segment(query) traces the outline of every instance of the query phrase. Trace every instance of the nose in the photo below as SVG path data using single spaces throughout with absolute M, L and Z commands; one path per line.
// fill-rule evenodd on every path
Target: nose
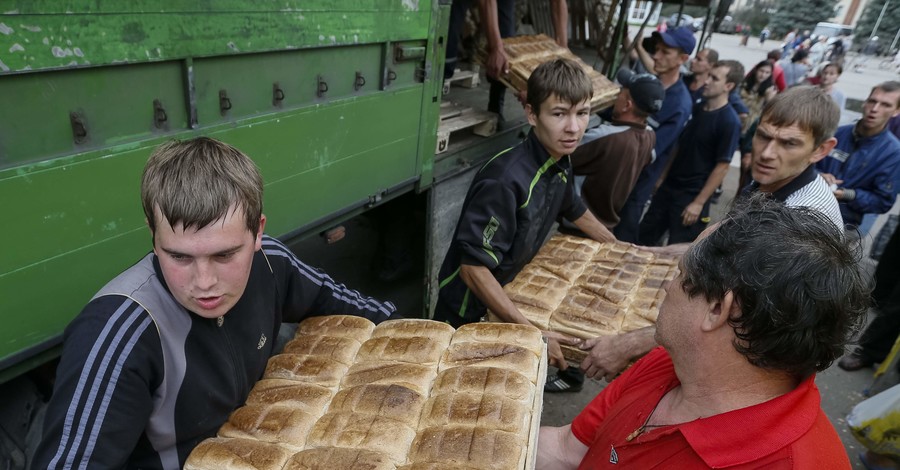
M 200 293 L 208 292 L 217 284 L 217 273 L 213 263 L 208 260 L 197 260 L 195 265 L 194 286 Z
M 775 142 L 773 138 L 767 142 L 759 151 L 759 158 L 766 160 L 770 160 L 775 158 Z
M 579 117 L 576 115 L 570 115 L 566 120 L 565 131 L 569 133 L 577 133 L 580 129 L 581 123 Z

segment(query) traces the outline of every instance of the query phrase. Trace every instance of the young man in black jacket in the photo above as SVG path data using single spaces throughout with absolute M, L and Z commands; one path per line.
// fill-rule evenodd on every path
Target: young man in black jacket
M 390 317 L 396 309 L 392 304 L 376 301 L 333 281 L 326 273 L 301 263 L 281 242 L 264 235 L 266 219 L 262 212 L 262 179 L 253 161 L 237 149 L 216 140 L 202 137 L 187 141 L 166 143 L 154 151 L 144 169 L 141 190 L 143 208 L 153 241 L 153 251 L 102 288 L 65 331 L 64 347 L 41 441 L 31 468 L 121 468 L 180 469 L 193 448 L 205 438 L 212 437 L 234 409 L 243 404 L 255 382 L 263 375 L 282 321 L 296 322 L 312 315 L 345 314 L 364 316 L 377 323 Z

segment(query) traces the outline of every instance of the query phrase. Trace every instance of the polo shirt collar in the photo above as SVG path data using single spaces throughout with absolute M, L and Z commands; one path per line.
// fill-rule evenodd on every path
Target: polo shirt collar
M 678 429 L 696 453 L 708 466 L 716 468 L 727 467 L 747 463 L 769 454 L 790 444 L 809 431 L 815 422 L 820 412 L 820 395 L 814 381 L 814 373 L 792 391 L 763 403 L 679 425 Z
M 797 191 L 813 181 L 818 177 L 818 173 L 813 164 L 809 165 L 806 169 L 781 188 L 773 192 L 770 196 L 774 199 L 780 202 L 786 202 L 787 198 Z M 740 195 L 744 197 L 752 193 L 759 191 L 759 182 L 753 181 L 745 186 Z

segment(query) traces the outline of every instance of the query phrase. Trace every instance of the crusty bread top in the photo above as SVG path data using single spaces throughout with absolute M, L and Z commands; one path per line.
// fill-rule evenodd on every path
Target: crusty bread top
M 551 317 L 550 322 L 551 330 L 581 338 L 590 338 L 601 335 L 618 333 L 625 315 L 625 309 L 600 297 L 593 293 L 576 287 L 571 290 L 564 301 Z
M 349 367 L 332 359 L 318 356 L 289 354 L 280 354 L 270 358 L 264 374 L 264 378 L 279 378 L 317 384 L 327 387 L 337 386 Z
M 527 433 L 532 418 L 530 408 L 519 402 L 500 395 L 481 393 L 445 393 L 433 396 L 427 401 L 423 409 L 419 425 L 420 429 L 436 426 L 455 425 L 466 425 L 475 426 L 515 433 Z
M 445 345 L 449 344 L 450 339 L 455 331 L 453 327 L 446 323 L 432 320 L 420 319 L 397 319 L 383 322 L 376 326 L 372 333 L 371 337 L 373 338 L 385 336 L 397 338 L 404 337 L 428 337 Z
M 512 370 L 520 373 L 531 379 L 535 379 L 537 374 L 538 358 L 533 352 L 520 346 L 510 344 L 465 342 L 453 344 L 446 350 L 439 366 L 439 370 L 462 366 L 475 366 L 498 367 Z
M 514 280 L 502 288 L 512 301 L 552 310 L 562 301 L 569 287 L 569 283 L 550 272 L 535 265 L 529 265 L 518 274 Z
M 444 463 L 414 463 L 398 467 L 397 470 L 448 470 L 448 465 Z M 453 470 L 481 470 L 480 468 L 459 464 L 454 464 L 452 467 Z
M 424 364 L 437 364 L 446 345 L 427 337 L 404 337 L 396 338 L 383 336 L 376 338 L 371 338 L 362 345 L 357 355 L 356 363 L 391 361 Z
M 501 431 L 469 426 L 450 425 L 446 426 L 428 428 L 420 431 L 410 450 L 409 460 L 413 463 L 442 463 L 453 469 L 458 465 L 490 470 L 518 469 L 523 467 L 527 441 L 520 435 Z
M 233 412 L 226 423 L 219 429 L 218 437 L 250 438 L 268 442 L 283 444 L 299 450 L 303 448 L 310 430 L 320 415 L 313 415 L 284 404 L 254 404 L 241 407 Z
M 427 397 L 437 371 L 434 365 L 427 365 L 393 362 L 369 362 L 352 366 L 344 377 L 341 383 L 341 388 L 348 388 L 360 385 L 371 384 L 397 384 L 411 389 Z
M 516 345 L 527 349 L 538 356 L 542 354 L 544 344 L 541 331 L 534 326 L 509 323 L 497 323 L 482 322 L 466 324 L 460 327 L 454 335 L 450 345 L 469 342 L 498 344 L 502 343 Z
M 247 404 L 275 404 L 279 403 L 286 404 L 314 415 L 324 414 L 326 408 L 334 392 L 334 388 L 327 388 L 313 384 L 284 379 L 262 379 L 255 384 L 247 399 Z
M 348 337 L 330 336 L 326 336 L 314 334 L 305 334 L 297 336 L 286 344 L 282 353 L 323 356 L 333 359 L 348 366 L 352 364 L 355 357 L 361 345 L 359 341 Z
M 184 470 L 219 470 L 223 469 L 244 470 L 280 470 L 286 461 L 295 451 L 279 445 L 251 439 L 211 438 L 203 441 L 192 451 L 185 463 Z
M 319 419 L 311 431 L 307 443 L 308 447 L 322 447 L 329 446 L 354 448 L 372 450 L 384 453 L 396 464 L 405 463 L 410 445 L 415 436 L 415 430 L 399 421 L 379 416 L 349 412 L 329 412 Z
M 349 337 L 358 341 L 361 343 L 368 339 L 375 327 L 374 323 L 367 319 L 362 317 L 346 315 L 326 315 L 310 317 L 300 322 L 298 326 L 297 334 L 313 334 L 329 336 Z
M 395 465 L 387 455 L 383 453 L 369 450 L 334 447 L 320 447 L 312 449 L 308 449 L 293 455 L 284 466 L 283 470 L 395 470 Z
M 433 395 L 452 392 L 469 393 L 487 393 L 501 395 L 519 402 L 530 405 L 534 399 L 535 386 L 529 378 L 517 372 L 507 369 L 492 367 L 457 367 L 440 372 L 434 382 L 432 390 Z
M 329 408 L 329 412 L 345 411 L 366 414 L 373 414 L 400 421 L 413 428 L 417 427 L 421 411 L 426 399 L 424 395 L 404 386 L 393 384 L 365 384 L 341 390 L 333 398 Z

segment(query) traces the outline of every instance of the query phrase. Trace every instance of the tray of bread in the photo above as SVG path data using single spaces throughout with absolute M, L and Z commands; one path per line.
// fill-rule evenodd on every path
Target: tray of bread
M 678 274 L 678 257 L 653 253 L 625 243 L 600 243 L 593 240 L 562 234 L 555 234 L 504 290 L 522 314 L 536 327 L 584 339 L 627 332 L 655 324 L 660 305 L 665 295 L 665 284 Z M 568 360 L 578 365 L 587 353 L 576 348 L 563 346 L 563 353 Z M 499 321 L 493 313 L 489 311 L 488 320 Z
M 456 330 L 447 324 L 428 320 L 404 319 L 386 321 L 376 326 L 362 317 L 335 315 L 309 318 L 300 323 L 296 336 L 286 345 L 282 353 L 271 357 L 262 379 L 255 384 L 244 406 L 235 410 L 214 438 L 205 439 L 193 450 L 185 465 L 186 470 L 233 468 L 298 470 L 367 469 L 376 470 L 463 469 L 494 470 L 533 469 L 547 365 L 546 345 L 538 329 L 528 325 L 481 323 L 465 325 Z
M 564 58 L 572 60 L 578 63 L 588 75 L 592 82 L 594 93 L 591 102 L 592 111 L 595 112 L 612 105 L 619 91 L 619 86 L 615 85 L 605 76 L 586 63 L 567 48 L 561 47 L 551 38 L 543 34 L 518 36 L 503 39 L 504 48 L 508 58 L 509 73 L 499 78 L 506 86 L 518 92 L 527 91 L 527 81 L 531 74 L 541 63 L 558 58 Z M 484 49 L 480 49 L 477 54 L 477 58 L 483 65 L 487 54 Z

